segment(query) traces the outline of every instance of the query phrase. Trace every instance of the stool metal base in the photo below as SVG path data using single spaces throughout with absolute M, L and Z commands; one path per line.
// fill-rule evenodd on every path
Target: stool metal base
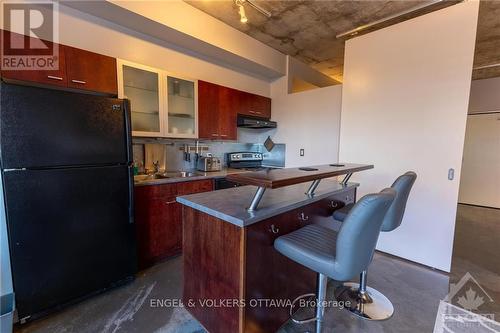
M 364 293 L 360 292 L 359 287 L 360 285 L 356 283 L 345 283 L 335 289 L 335 296 L 337 301 L 342 301 L 346 304 L 350 304 L 350 306 L 345 305 L 345 309 L 349 311 L 353 314 L 361 318 L 368 320 L 385 320 L 390 318 L 394 312 L 394 308 L 390 300 L 377 290 L 370 287 L 366 287 L 366 291 Z
M 292 302 L 292 306 L 290 309 L 290 317 L 294 323 L 299 324 L 303 324 L 311 322 L 316 322 L 316 333 L 321 333 L 323 328 L 324 317 L 325 309 L 324 304 L 326 297 L 327 286 L 328 280 L 327 276 L 320 273 L 318 273 L 317 278 L 317 294 L 312 294 L 314 293 L 299 296 Z M 304 297 L 311 297 L 316 295 L 317 299 L 316 310 L 316 314 L 314 317 L 303 319 L 304 320 L 295 319 L 293 315 L 293 304 L 300 299 Z

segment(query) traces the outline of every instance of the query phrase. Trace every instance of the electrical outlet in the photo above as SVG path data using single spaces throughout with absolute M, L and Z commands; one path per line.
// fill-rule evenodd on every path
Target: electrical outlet
M 300 154 L 299 152 L 300 156 L 304 156 L 305 152 L 304 154 L 304 149 L 302 149 L 304 148 L 300 149 Z

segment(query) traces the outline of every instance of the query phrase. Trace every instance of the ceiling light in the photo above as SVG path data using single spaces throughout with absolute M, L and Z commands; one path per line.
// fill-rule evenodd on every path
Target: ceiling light
M 237 5 L 239 6 L 239 10 L 240 20 L 242 23 L 247 23 L 248 21 L 248 19 L 245 13 L 245 9 L 244 9 L 243 5 L 239 4 L 241 5 Z

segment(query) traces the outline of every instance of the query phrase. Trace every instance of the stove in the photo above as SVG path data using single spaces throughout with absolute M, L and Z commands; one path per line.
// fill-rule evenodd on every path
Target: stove
M 255 170 L 263 168 L 262 164 L 263 158 L 263 154 L 259 152 L 234 152 L 226 154 L 227 164 L 229 168 L 244 169 Z
M 264 166 L 262 165 L 263 161 L 263 154 L 259 152 L 233 152 L 231 153 L 227 153 L 226 156 L 227 166 L 230 168 L 245 170 L 250 171 L 256 171 L 274 169 L 278 168 Z M 240 184 L 221 178 L 223 179 L 215 179 L 215 188 L 216 190 L 229 188 L 241 186 Z

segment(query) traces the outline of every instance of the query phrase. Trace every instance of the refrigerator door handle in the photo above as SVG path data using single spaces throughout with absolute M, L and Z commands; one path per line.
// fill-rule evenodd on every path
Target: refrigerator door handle
M 132 131 L 131 126 L 131 113 L 130 100 L 127 99 L 123 99 L 123 108 L 125 125 L 126 135 L 126 144 L 128 149 L 127 152 L 128 153 L 127 160 L 129 163 L 133 163 L 132 139 L 131 135 Z
M 129 178 L 129 223 L 132 224 L 135 222 L 134 217 L 134 183 L 133 166 L 129 166 L 128 168 Z

